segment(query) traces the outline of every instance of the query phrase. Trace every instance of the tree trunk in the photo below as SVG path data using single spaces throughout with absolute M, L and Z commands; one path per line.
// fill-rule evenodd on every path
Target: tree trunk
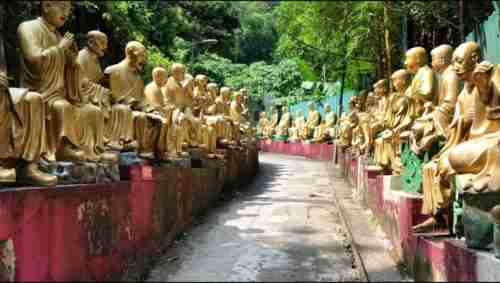
M 464 28 L 464 4 L 463 0 L 459 0 L 458 2 L 459 8 L 459 24 L 460 40 L 462 43 L 465 39 Z
M 388 80 L 391 77 L 392 71 L 391 45 L 390 40 L 390 33 L 389 10 L 388 5 L 389 7 L 389 2 L 386 0 L 384 2 L 384 33 L 386 56 L 386 66 L 387 76 Z M 390 85 L 390 90 L 392 90 L 392 88 Z

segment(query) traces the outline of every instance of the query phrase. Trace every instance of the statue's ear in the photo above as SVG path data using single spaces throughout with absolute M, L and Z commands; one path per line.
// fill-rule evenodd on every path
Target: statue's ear
M 474 52 L 471 54 L 471 58 L 475 64 L 478 64 L 480 59 L 479 53 L 475 52 Z

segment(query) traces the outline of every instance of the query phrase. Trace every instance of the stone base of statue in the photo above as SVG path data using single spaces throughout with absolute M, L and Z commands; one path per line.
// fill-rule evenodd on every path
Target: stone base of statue
M 40 166 L 40 170 L 46 173 L 54 175 L 58 177 L 58 184 L 62 185 L 75 184 L 111 183 L 112 182 L 120 181 L 119 164 L 103 163 L 77 162 L 59 162 L 51 163 L 44 161 L 40 161 L 39 166 Z
M 145 160 L 139 157 L 137 153 L 135 152 L 121 152 L 119 156 L 119 165 L 122 166 L 142 165 L 145 163 Z
M 491 210 L 500 203 L 500 192 L 477 193 L 469 192 L 460 192 L 463 203 L 462 202 L 461 221 L 463 226 L 463 230 L 467 247 L 475 249 L 481 249 L 488 250 L 493 248 L 494 232 L 495 224 L 491 214 Z
M 286 142 L 288 140 L 288 136 L 280 135 L 275 135 L 274 137 L 273 135 L 273 140 L 276 141 L 281 141 Z

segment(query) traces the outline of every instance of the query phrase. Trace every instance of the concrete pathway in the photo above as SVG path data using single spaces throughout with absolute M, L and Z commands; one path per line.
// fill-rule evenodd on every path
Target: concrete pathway
M 183 241 L 172 247 L 158 262 L 149 275 L 148 281 L 317 281 L 359 281 L 362 277 L 352 254 L 351 247 L 341 221 L 338 210 L 334 205 L 332 192 L 324 162 L 310 161 L 297 157 L 261 153 L 260 158 L 261 165 L 259 176 L 249 188 L 244 189 L 238 197 L 210 211 L 200 224 L 191 229 Z

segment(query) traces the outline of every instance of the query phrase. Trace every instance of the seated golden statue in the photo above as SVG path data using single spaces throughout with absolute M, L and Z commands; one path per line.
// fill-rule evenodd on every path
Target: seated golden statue
M 163 90 L 166 85 L 168 77 L 167 71 L 161 67 L 155 67 L 152 71 L 152 79 L 154 80 L 145 87 L 144 92 L 145 101 L 156 113 L 162 117 L 164 122 L 160 124 L 160 128 L 157 132 L 157 140 L 154 146 L 154 152 L 159 159 L 166 160 L 168 159 L 168 154 L 171 144 L 169 144 L 168 135 L 171 128 L 171 124 L 173 108 L 169 98 L 165 95 Z
M 38 166 L 39 161 L 47 142 L 45 128 L 46 120 L 43 99 L 41 95 L 37 93 L 28 91 L 28 89 L 9 89 L 6 73 L 0 69 L 0 107 L 2 107 L 2 119 L 0 119 L 0 130 L 1 134 L 4 138 L 0 144 L 0 183 L 12 183 L 16 182 L 20 184 L 51 186 L 57 184 L 58 178 L 54 176 L 41 172 Z M 18 169 L 16 173 L 16 166 Z
M 98 107 L 89 103 L 89 100 L 82 91 L 82 79 L 81 68 L 76 60 L 78 52 L 73 35 L 68 32 L 62 37 L 56 29 L 62 27 L 71 14 L 71 3 L 67 1 L 41 1 L 41 17 L 21 23 L 18 29 L 21 51 L 21 86 L 41 94 L 46 105 L 47 125 L 46 136 L 47 140 L 46 145 L 42 158 L 52 163 L 57 160 L 78 161 L 98 161 L 100 158 L 98 150 L 101 146 L 98 138 L 103 136 L 104 115 Z
M 193 104 L 194 114 L 198 120 L 198 142 L 199 148 L 203 149 L 208 158 L 214 158 L 215 156 L 217 141 L 217 126 L 218 118 L 211 113 L 214 109 L 215 99 L 209 94 L 208 81 L 208 77 L 204 75 L 197 75 L 194 80 Z
M 305 119 L 301 110 L 297 111 L 297 115 L 294 120 L 293 127 L 289 128 L 289 136 L 288 140 L 292 142 L 301 142 L 302 140 L 300 133 L 303 132 L 303 128 L 305 127 Z
M 130 137 L 127 137 L 130 126 L 132 129 L 133 139 L 137 141 L 137 151 L 140 158 L 155 158 L 155 153 L 156 141 L 162 124 L 165 120 L 158 111 L 148 103 L 144 92 L 145 90 L 144 83 L 141 77 L 141 73 L 147 60 L 147 50 L 140 42 L 132 41 L 126 45 L 125 52 L 125 59 L 119 63 L 106 68 L 105 72 L 109 77 L 110 88 L 112 93 L 112 99 L 115 103 L 114 108 L 121 110 L 113 111 L 110 121 L 110 134 L 113 140 L 120 140 L 124 143 L 130 143 Z M 120 118 L 124 119 L 122 121 L 118 120 Z
M 263 134 L 269 123 L 269 120 L 267 119 L 266 112 L 263 111 L 259 113 L 259 120 L 257 126 L 257 131 L 259 135 L 262 138 L 264 136 Z
M 389 83 L 387 79 L 382 79 L 378 81 L 373 85 L 374 91 L 374 97 L 377 101 L 375 106 L 372 112 L 373 118 L 369 126 L 369 132 L 372 139 L 372 143 L 371 143 L 374 148 L 375 144 L 375 138 L 380 132 L 384 130 L 385 118 L 386 112 L 388 111 L 389 101 Z
M 423 169 L 423 202 L 422 213 L 433 216 L 420 224 L 413 227 L 415 231 L 420 232 L 447 225 L 444 216 L 449 213 L 452 195 L 451 176 L 465 174 L 469 176 L 464 188 L 480 191 L 494 191 L 500 188 L 498 176 L 498 131 L 500 127 L 500 122 L 495 112 L 498 108 L 498 83 L 500 78 L 498 68 L 487 62 L 479 63 L 481 56 L 480 46 L 474 42 L 467 42 L 460 45 L 453 53 L 453 66 L 460 80 L 465 82 L 464 87 L 458 97 L 452 122 L 449 127 L 450 131 L 450 137 L 447 143 L 435 157 Z
M 374 155 L 376 164 L 386 169 L 391 169 L 394 175 L 399 175 L 403 170 L 400 158 L 400 134 L 411 127 L 413 120 L 410 110 L 410 99 L 405 93 L 409 85 L 410 73 L 402 68 L 392 74 L 391 79 L 396 92 L 390 95 L 387 110 L 384 121 L 384 130 L 379 138 L 375 139 L 375 155 Z
M 103 33 L 99 31 L 91 31 L 87 33 L 87 46 L 80 50 L 76 60 L 81 67 L 82 80 L 81 87 L 81 91 L 86 101 L 91 103 L 100 109 L 104 117 L 103 130 L 99 130 L 99 135 L 93 136 L 91 132 L 82 131 L 82 139 L 87 141 L 85 143 L 90 145 L 85 148 L 95 150 L 86 152 L 87 155 L 93 156 L 95 161 L 100 155 L 102 161 L 107 161 L 118 162 L 118 155 L 105 151 L 105 147 L 111 141 L 106 137 L 105 124 L 109 119 L 111 106 L 110 99 L 111 91 L 100 84 L 103 83 L 104 76 L 98 59 L 104 56 L 107 46 L 107 36 Z
M 269 125 L 268 124 L 268 129 L 266 130 L 267 136 L 270 140 L 272 138 L 275 133 L 279 120 L 279 115 L 278 110 L 277 108 L 273 108 Z
M 248 137 L 247 135 L 250 130 L 250 125 L 245 116 L 246 116 L 245 109 L 243 105 L 243 99 L 242 94 L 238 92 L 234 95 L 234 99 L 231 103 L 230 108 L 230 116 L 235 126 L 235 132 L 241 133 L 241 137 L 239 139 L 243 140 L 246 142 Z
M 325 119 L 323 119 L 319 126 L 316 127 L 313 134 L 313 141 L 319 143 L 326 141 L 327 138 L 332 138 L 333 136 L 333 127 L 336 121 L 336 117 L 335 113 L 331 111 L 331 104 L 330 106 L 329 104 L 325 106 Z
M 280 120 L 277 126 L 275 131 L 277 136 L 283 137 L 287 137 L 288 135 L 288 131 L 290 127 L 291 123 L 291 119 L 289 111 L 287 106 L 283 106 L 282 109 L 282 115 Z
M 183 149 L 194 142 L 190 140 L 191 123 L 194 118 L 191 107 L 192 105 L 192 92 L 189 92 L 193 82 L 191 77 L 186 74 L 186 70 L 184 64 L 174 63 L 171 68 L 171 75 L 168 79 L 165 89 L 165 95 L 172 98 L 175 109 L 172 114 L 172 130 L 170 135 L 169 133 L 169 139 L 171 143 L 176 145 L 169 154 L 171 157 L 188 156 L 188 153 Z
M 231 88 L 227 87 L 223 87 L 220 89 L 220 93 L 216 100 L 216 112 L 219 116 L 223 126 L 222 128 L 222 132 L 223 133 L 218 133 L 218 137 L 221 134 L 222 138 L 221 143 L 224 144 L 234 144 L 237 139 L 237 133 L 235 132 L 233 123 L 230 116 L 230 102 L 231 104 L 230 97 L 232 92 Z
M 421 47 L 416 47 L 407 51 L 405 63 L 407 70 L 414 75 L 412 82 L 407 94 L 411 100 L 412 116 L 414 120 L 414 124 L 411 129 L 402 135 L 405 139 L 409 138 L 410 147 L 416 154 L 420 154 L 425 151 L 429 150 L 431 145 L 437 140 L 437 135 L 434 121 L 434 117 L 438 110 L 434 110 L 438 102 L 438 81 L 433 71 L 427 64 L 427 54 L 425 49 Z
M 316 110 L 315 105 L 313 102 L 309 102 L 311 103 L 308 103 L 308 110 L 309 108 L 308 116 L 307 120 L 302 132 L 301 133 L 301 137 L 304 141 L 305 140 L 309 139 L 313 134 L 314 133 L 314 129 L 320 124 L 321 118 L 320 113 Z

